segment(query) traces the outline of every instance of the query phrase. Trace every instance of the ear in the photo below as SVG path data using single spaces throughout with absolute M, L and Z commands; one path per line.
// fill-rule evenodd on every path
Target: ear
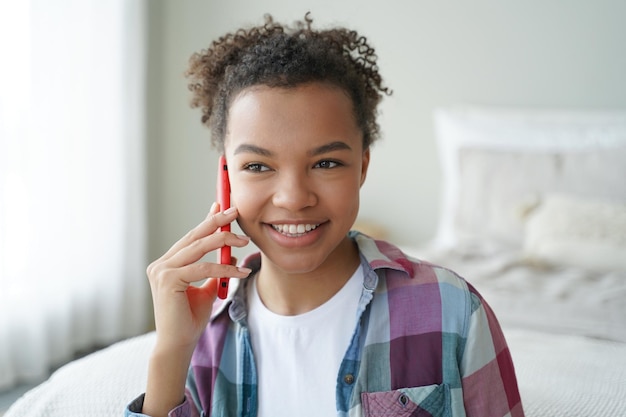
M 369 147 L 363 152 L 362 163 L 361 172 L 360 187 L 364 184 L 366 177 L 370 160 L 370 151 Z

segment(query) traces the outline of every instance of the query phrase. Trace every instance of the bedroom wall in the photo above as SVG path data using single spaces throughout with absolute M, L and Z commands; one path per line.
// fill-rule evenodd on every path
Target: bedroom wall
M 388 230 L 391 239 L 403 244 L 419 244 L 431 238 L 435 232 L 440 206 L 441 175 L 431 117 L 433 108 L 461 103 L 534 107 L 626 108 L 626 47 L 625 2 L 618 0 L 532 0 L 518 1 L 486 0 L 425 0 L 413 1 L 319 0 L 315 1 L 245 0 L 200 1 L 196 0 L 152 0 L 149 4 L 150 29 L 148 115 L 149 146 L 150 258 L 157 258 L 175 241 L 204 217 L 213 199 L 215 179 L 215 154 L 209 147 L 208 130 L 200 125 L 198 110 L 190 109 L 183 72 L 188 58 L 193 52 L 206 47 L 213 38 L 242 24 L 262 22 L 263 13 L 270 12 L 279 20 L 291 21 L 311 11 L 317 27 L 338 23 L 357 29 L 370 38 L 378 53 L 382 73 L 394 94 L 383 101 L 380 120 L 384 137 L 374 148 L 369 176 L 363 188 L 361 218 L 378 223 Z

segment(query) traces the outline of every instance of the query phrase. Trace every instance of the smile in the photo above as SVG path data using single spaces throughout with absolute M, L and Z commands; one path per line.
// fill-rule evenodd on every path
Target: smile
M 278 224 L 276 225 L 271 225 L 273 229 L 280 233 L 284 235 L 291 236 L 298 236 L 304 234 L 313 230 L 317 228 L 320 224 Z

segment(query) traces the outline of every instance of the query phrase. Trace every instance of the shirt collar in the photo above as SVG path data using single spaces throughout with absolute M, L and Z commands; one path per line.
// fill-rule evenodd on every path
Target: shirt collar
M 413 265 L 415 261 L 410 259 L 397 247 L 385 241 L 376 240 L 357 231 L 351 231 L 348 236 L 356 242 L 360 253 L 365 279 L 364 285 L 367 290 L 373 291 L 377 284 L 376 274 L 367 274 L 368 269 L 376 272 L 380 270 L 391 269 L 404 272 L 409 278 L 413 276 L 414 269 Z M 247 313 L 247 293 L 246 289 L 247 279 L 231 279 L 229 283 L 229 294 L 225 300 L 218 300 L 214 306 L 211 317 L 211 321 L 228 309 L 230 315 L 233 321 L 239 321 L 244 319 Z M 245 257 L 241 265 L 252 269 L 251 276 L 257 273 L 261 265 L 261 256 L 258 252 Z

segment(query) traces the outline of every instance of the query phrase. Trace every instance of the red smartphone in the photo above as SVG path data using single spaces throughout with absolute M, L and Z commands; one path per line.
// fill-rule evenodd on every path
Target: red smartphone
M 224 211 L 230 208 L 230 185 L 227 166 L 225 156 L 221 155 L 219 159 L 218 168 L 217 200 L 220 206 L 220 210 Z M 218 250 L 219 263 L 230 265 L 231 261 L 231 246 L 224 246 Z M 228 288 L 229 278 L 223 277 L 218 279 L 218 287 L 217 294 L 220 299 L 225 299 L 228 294 Z M 226 225 L 221 227 L 221 231 L 226 231 L 230 232 L 231 228 L 229 223 Z

